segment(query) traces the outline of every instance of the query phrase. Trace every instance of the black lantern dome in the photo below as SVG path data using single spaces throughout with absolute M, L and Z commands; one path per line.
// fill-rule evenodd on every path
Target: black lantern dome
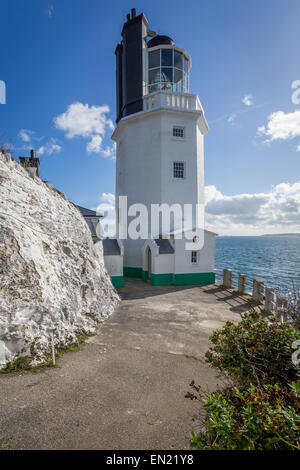
M 157 47 L 155 46 L 164 45 L 174 45 L 174 41 L 169 37 L 165 35 L 157 35 L 153 37 L 153 38 L 149 40 L 147 44 L 148 48 Z

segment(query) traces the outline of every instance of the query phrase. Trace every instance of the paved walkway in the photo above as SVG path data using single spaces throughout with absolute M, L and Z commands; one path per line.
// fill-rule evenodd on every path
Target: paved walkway
M 8 375 L 0 375 L 0 444 L 11 442 L 13 449 L 187 449 L 189 432 L 197 426 L 197 420 L 193 420 L 200 407 L 184 397 L 192 379 L 213 391 L 218 383 L 217 374 L 203 360 L 203 355 L 208 348 L 208 336 L 227 320 L 239 321 L 241 313 L 248 310 L 247 298 L 240 298 L 215 286 L 193 287 L 153 287 L 139 280 L 126 279 L 126 287 L 121 291 L 123 300 L 117 310 L 102 326 L 98 335 L 89 339 L 77 352 L 65 354 L 59 361 L 60 367 Z

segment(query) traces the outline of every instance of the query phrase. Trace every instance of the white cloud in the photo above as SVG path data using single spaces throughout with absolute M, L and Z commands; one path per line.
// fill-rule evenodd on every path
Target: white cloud
M 109 159 L 115 160 L 116 158 L 115 154 L 116 152 L 116 143 L 114 142 L 111 146 L 107 146 L 102 152 L 102 156 L 105 158 L 111 158 Z
M 273 113 L 268 116 L 268 121 L 266 126 L 262 126 L 258 127 L 257 131 L 258 135 L 266 135 L 267 137 L 266 142 L 270 142 L 276 140 L 283 140 L 292 139 L 300 136 L 300 110 L 298 110 L 290 113 L 286 113 L 282 111 L 278 111 Z
M 266 129 L 265 126 L 261 125 L 263 126 L 259 126 L 257 129 L 257 133 L 258 135 L 262 135 L 265 134 Z
M 78 102 L 76 102 L 68 106 L 67 111 L 54 118 L 54 123 L 56 128 L 65 132 L 68 139 L 72 139 L 75 137 L 89 138 L 91 140 L 87 144 L 87 153 L 99 153 L 105 158 L 109 157 L 113 158 L 114 154 L 114 146 L 102 149 L 102 143 L 106 133 L 109 130 L 113 130 L 114 126 L 112 120 L 106 116 L 110 111 L 109 106 L 91 106 Z
M 29 143 L 31 140 L 34 133 L 34 131 L 25 129 L 20 129 L 19 134 L 18 132 L 18 137 L 24 142 Z
M 251 94 L 247 94 L 249 95 L 245 95 L 242 99 L 242 103 L 247 106 L 252 106 L 253 104 L 253 98 Z
M 49 18 L 52 18 L 54 11 L 54 7 L 52 3 L 48 8 L 47 7 L 46 13 Z
M 95 137 L 94 135 L 89 143 L 88 141 L 87 148 L 87 152 L 90 153 L 100 153 L 101 151 L 101 147 L 103 139 L 102 138 L 100 135 L 95 135 Z
M 226 120 L 227 122 L 231 123 L 236 120 L 237 117 L 249 112 L 251 112 L 264 106 L 263 104 L 253 105 L 252 103 L 252 105 L 242 109 L 238 110 L 235 111 L 229 114 L 223 115 L 215 119 L 209 121 L 209 125 L 215 124 Z
M 230 196 L 226 196 L 213 185 L 205 187 L 206 208 L 205 213 L 206 228 L 215 232 L 221 235 L 260 235 L 266 233 L 279 233 L 300 232 L 300 181 L 294 184 L 286 183 L 282 183 L 272 187 L 268 193 L 241 194 Z M 106 213 L 106 217 L 102 218 L 102 225 L 105 223 L 113 235 L 115 230 L 115 196 L 110 193 L 103 193 L 96 210 Z
M 105 215 L 101 221 L 101 226 L 105 233 L 105 236 L 111 236 L 111 237 L 115 236 L 116 231 L 115 208 L 115 195 L 111 193 L 102 193 L 97 207 L 93 208 L 96 212 Z
M 296 151 L 299 152 L 300 152 L 300 142 L 297 146 Z
M 235 118 L 236 118 L 236 114 L 232 113 L 234 114 L 232 114 L 228 117 L 227 121 L 231 123 L 234 122 Z
M 110 112 L 110 108 L 107 106 L 94 106 L 88 107 L 90 105 L 77 102 L 68 106 L 67 111 L 56 117 L 54 120 L 55 127 L 66 132 L 66 137 L 70 139 L 77 136 L 88 137 L 95 135 L 95 134 L 104 135 L 107 127 L 114 129 L 111 119 L 106 118 L 106 114 Z
M 37 155 L 40 156 L 44 155 L 45 154 L 52 155 L 53 153 L 57 153 L 61 151 L 62 149 L 62 147 L 58 144 L 57 143 L 56 139 L 51 138 L 48 142 L 40 147 L 39 148 L 37 151 Z
M 265 233 L 300 232 L 300 181 L 294 184 L 286 183 L 282 183 L 275 186 L 267 193 L 243 194 L 231 196 L 225 196 L 214 186 L 208 186 L 205 188 L 206 200 L 206 223 L 208 228 L 221 234 L 232 235 L 259 235 Z
M 27 151 L 32 149 L 39 145 L 39 146 L 36 152 L 37 156 L 41 156 L 45 154 L 49 155 L 60 152 L 62 149 L 61 145 L 58 144 L 56 139 L 50 138 L 47 142 L 42 145 L 39 143 L 46 137 L 38 137 L 35 132 L 36 131 L 25 129 L 24 128 L 19 131 L 18 136 L 24 143 L 21 147 L 15 147 L 15 150 L 23 151 Z

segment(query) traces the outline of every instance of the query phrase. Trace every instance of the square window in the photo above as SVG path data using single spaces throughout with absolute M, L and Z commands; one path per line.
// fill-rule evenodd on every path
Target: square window
M 196 251 L 192 251 L 191 254 L 191 262 L 192 264 L 196 264 L 198 261 L 198 252 Z
M 185 178 L 185 163 L 183 162 L 173 162 L 173 177 L 176 178 L 181 178 L 181 179 Z
M 173 137 L 185 138 L 184 137 L 184 128 L 182 127 L 173 127 Z

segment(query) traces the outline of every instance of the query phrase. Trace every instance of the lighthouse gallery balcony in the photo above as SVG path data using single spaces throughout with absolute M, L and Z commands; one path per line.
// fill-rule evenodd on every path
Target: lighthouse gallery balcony
M 194 94 L 180 93 L 168 91 L 157 91 L 150 94 L 144 95 L 143 100 L 143 111 L 151 111 L 162 108 L 178 110 L 193 111 L 193 112 L 198 111 L 204 115 L 203 109 L 198 96 Z

